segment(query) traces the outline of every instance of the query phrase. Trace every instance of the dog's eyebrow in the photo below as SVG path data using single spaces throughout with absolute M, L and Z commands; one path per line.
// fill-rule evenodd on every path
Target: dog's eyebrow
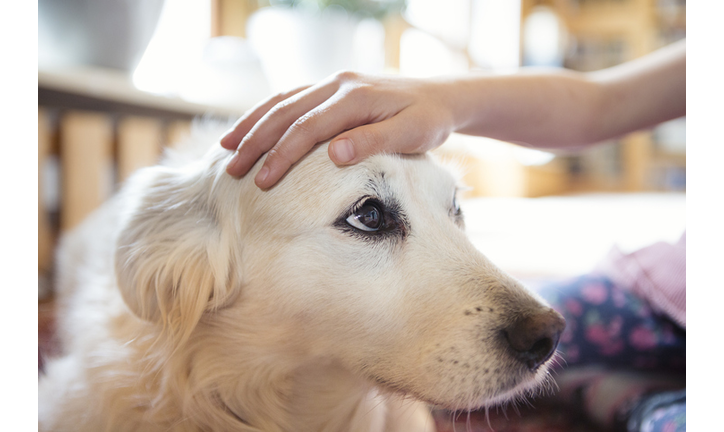
M 366 188 L 368 192 L 369 197 L 374 197 L 384 204 L 390 211 L 394 211 L 396 213 L 404 215 L 401 205 L 397 199 L 385 177 L 385 171 L 377 171 L 369 178 L 366 184 Z
M 373 192 L 377 197 L 382 198 L 386 195 L 388 196 L 392 194 L 391 193 L 388 183 L 385 178 L 385 171 L 377 171 L 372 173 L 367 182 L 365 186 Z

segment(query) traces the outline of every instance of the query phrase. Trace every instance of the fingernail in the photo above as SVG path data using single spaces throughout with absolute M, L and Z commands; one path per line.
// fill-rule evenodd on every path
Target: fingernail
M 255 183 L 258 185 L 263 185 L 265 181 L 269 174 L 269 168 L 265 166 L 263 166 L 258 173 L 255 179 Z
M 346 163 L 354 159 L 354 148 L 351 141 L 348 139 L 340 139 L 330 144 L 332 147 L 331 151 L 334 157 L 336 163 Z
M 240 158 L 238 150 L 231 159 L 227 165 L 227 172 L 230 172 L 234 170 L 239 162 Z
M 229 138 L 229 137 L 233 131 L 234 130 L 230 129 L 223 134 L 219 141 L 222 146 L 226 146 L 228 144 L 227 142 Z

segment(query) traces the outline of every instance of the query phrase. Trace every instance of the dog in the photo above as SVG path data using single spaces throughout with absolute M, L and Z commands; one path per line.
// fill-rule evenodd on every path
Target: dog
M 46 431 L 395 431 L 418 432 L 436 430 L 428 405 L 451 410 L 473 410 L 531 395 L 549 380 L 549 370 L 565 321 L 538 296 L 492 264 L 465 236 L 463 215 L 456 198 L 458 183 L 450 171 L 430 155 L 375 155 L 354 166 L 337 167 L 329 160 L 324 142 L 294 166 L 277 186 L 263 192 L 252 183 L 261 162 L 245 178 L 235 179 L 224 172 L 232 153 L 215 144 L 201 157 L 169 159 L 167 163 L 139 170 L 116 195 L 61 241 L 57 259 L 58 323 L 63 355 L 49 362 L 39 381 L 39 429 Z

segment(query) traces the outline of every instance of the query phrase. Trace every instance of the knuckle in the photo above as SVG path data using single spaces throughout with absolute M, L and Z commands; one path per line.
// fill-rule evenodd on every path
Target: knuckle
M 278 104 L 280 102 L 288 98 L 289 96 L 289 92 L 279 92 L 277 93 L 269 99 L 273 101 Z
M 266 154 L 265 160 L 265 164 L 274 164 L 279 159 L 278 152 L 275 148 L 271 148 Z
M 281 151 L 277 146 L 267 152 L 266 159 L 266 163 L 279 166 L 285 166 L 287 167 L 291 165 L 291 161 L 287 158 L 285 152 Z
M 359 131 L 359 137 L 354 140 L 361 143 L 363 147 L 370 151 L 375 151 L 379 150 L 383 148 L 383 139 L 380 133 L 374 129 L 370 128 L 366 128 Z
M 375 90 L 372 86 L 364 84 L 359 84 L 361 85 L 356 85 L 348 90 L 347 91 L 347 96 L 354 99 L 360 103 L 364 103 L 370 101 L 373 97 Z
M 253 129 L 243 138 L 240 144 L 240 149 L 249 150 L 256 152 L 264 151 L 262 150 L 260 141 L 256 139 L 256 133 Z
M 285 117 L 289 112 L 292 105 L 285 100 L 274 105 L 269 111 L 268 116 L 273 117 Z
M 356 72 L 348 70 L 343 70 L 336 72 L 334 75 L 334 80 L 338 82 L 344 82 L 353 81 L 359 78 L 359 74 Z
M 301 117 L 292 123 L 290 127 L 290 131 L 295 134 L 307 135 L 311 135 L 315 129 L 314 122 L 314 117 L 308 114 L 306 114 Z

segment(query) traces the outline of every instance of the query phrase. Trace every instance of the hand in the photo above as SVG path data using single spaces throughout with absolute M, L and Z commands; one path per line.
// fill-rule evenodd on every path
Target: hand
M 395 77 L 368 76 L 352 72 L 340 72 L 313 86 L 303 87 L 271 97 L 247 112 L 221 140 L 221 145 L 229 150 L 238 149 L 226 168 L 228 173 L 235 176 L 244 176 L 263 154 L 268 155 L 254 182 L 263 189 L 273 186 L 291 166 L 312 149 L 315 144 L 335 136 L 329 147 L 329 156 L 336 165 L 354 164 L 375 153 L 421 153 L 441 145 L 454 128 L 452 110 L 447 107 L 446 82 Z

